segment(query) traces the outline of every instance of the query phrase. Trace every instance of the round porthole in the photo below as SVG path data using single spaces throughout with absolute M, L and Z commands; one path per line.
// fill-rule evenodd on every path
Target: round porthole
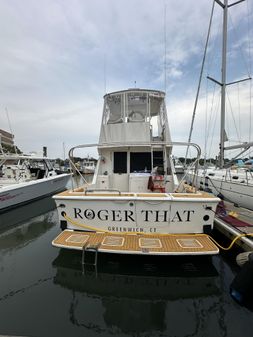
M 210 217 L 208 216 L 210 215 L 204 215 L 203 219 L 204 221 L 208 221 Z

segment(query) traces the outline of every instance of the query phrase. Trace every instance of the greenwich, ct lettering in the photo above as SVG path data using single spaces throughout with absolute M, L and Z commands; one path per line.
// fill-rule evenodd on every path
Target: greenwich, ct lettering
M 130 210 L 109 210 L 103 209 L 96 211 L 92 209 L 86 209 L 83 211 L 79 208 L 74 208 L 74 216 L 76 219 L 93 220 L 107 221 L 118 222 L 134 222 L 136 221 L 134 212 Z M 191 217 L 195 211 L 193 210 L 189 210 L 177 211 L 169 216 L 169 210 L 141 210 L 140 213 L 142 218 L 141 220 L 145 222 L 191 222 Z

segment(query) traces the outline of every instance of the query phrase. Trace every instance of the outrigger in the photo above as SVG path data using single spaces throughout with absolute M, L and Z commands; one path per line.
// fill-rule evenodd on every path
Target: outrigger
M 69 151 L 69 157 L 73 172 L 81 175 L 74 163 L 74 150 L 97 146 L 99 157 L 93 179 L 90 184 L 82 177 L 84 182 L 83 186 L 69 190 L 54 196 L 59 214 L 60 225 L 63 232 L 51 243 L 57 247 L 87 251 L 104 252 L 126 254 L 161 255 L 209 255 L 216 254 L 220 251 L 209 236 L 212 230 L 215 212 L 219 198 L 202 191 L 197 191 L 195 187 L 185 184 L 183 178 L 179 183 L 173 162 L 172 150 L 173 146 L 193 146 L 197 153 L 197 158 L 189 169 L 193 167 L 197 168 L 200 151 L 199 146 L 195 144 L 172 142 L 170 134 L 165 103 L 165 93 L 161 91 L 135 88 L 111 93 L 104 96 L 104 105 L 99 143 L 76 146 Z

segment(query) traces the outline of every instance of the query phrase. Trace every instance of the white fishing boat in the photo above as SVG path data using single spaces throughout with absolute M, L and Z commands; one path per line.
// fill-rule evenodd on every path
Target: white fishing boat
M 226 106 L 227 86 L 240 83 L 251 79 L 251 75 L 247 78 L 228 83 L 227 80 L 227 52 L 228 10 L 231 6 L 239 4 L 242 0 L 231 4 L 226 0 L 222 2 L 216 0 L 214 3 L 217 3 L 223 9 L 223 25 L 222 48 L 221 81 L 217 81 L 209 76 L 207 76 L 210 80 L 219 85 L 221 89 L 220 132 L 219 156 L 218 154 L 219 163 L 218 167 L 212 168 L 208 168 L 199 169 L 196 173 L 192 170 L 188 171 L 187 176 L 187 180 L 189 183 L 193 183 L 200 189 L 214 194 L 241 207 L 247 208 L 253 211 L 253 174 L 252 169 L 249 159 L 248 164 L 241 167 L 235 166 L 233 164 L 234 159 L 239 157 L 253 146 L 253 142 L 242 142 L 239 144 L 230 146 L 226 146 L 226 142 L 228 141 L 227 134 L 225 130 L 226 110 Z M 225 165 L 224 155 L 227 150 L 240 150 L 240 153 L 237 154 L 235 158 Z M 194 109 L 192 124 L 190 134 L 191 135 L 195 113 Z M 210 30 L 213 12 L 212 13 L 210 22 L 209 33 Z M 195 109 L 197 105 L 197 99 L 196 97 Z M 208 35 L 207 41 L 208 43 L 209 36 Z M 203 60 L 205 60 L 205 55 Z
M 91 158 L 88 157 L 83 160 L 81 170 L 83 174 L 94 174 L 96 166 L 96 161 L 92 158 Z
M 184 174 L 184 167 L 183 163 L 178 159 L 180 158 L 174 157 L 173 159 L 175 170 L 178 175 L 180 175 Z
M 54 196 L 57 206 L 62 232 L 53 242 L 53 246 L 84 250 L 93 249 L 102 252 L 133 254 L 151 254 L 162 255 L 215 254 L 219 251 L 208 236 L 212 229 L 215 211 L 219 198 L 204 192 L 196 192 L 194 188 L 178 182 L 172 158 L 172 146 L 187 145 L 183 143 L 172 143 L 169 130 L 165 101 L 165 93 L 160 91 L 140 89 L 136 88 L 104 95 L 104 105 L 100 135 L 98 144 L 82 145 L 72 148 L 69 153 L 73 169 L 77 171 L 73 164 L 74 150 L 94 146 L 98 149 L 99 157 L 92 183 L 85 183 L 81 187 L 63 192 Z M 197 151 L 197 156 L 201 155 L 198 145 L 191 144 Z
M 48 158 L 30 155 L 8 154 L 3 152 L 0 155 L 0 166 L 1 170 L 0 181 L 0 212 L 3 212 L 15 207 L 25 204 L 40 198 L 65 190 L 71 174 L 57 174 Z

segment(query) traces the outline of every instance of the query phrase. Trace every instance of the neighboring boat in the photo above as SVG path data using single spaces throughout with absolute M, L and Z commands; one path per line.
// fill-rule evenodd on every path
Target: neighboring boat
M 196 173 L 191 170 L 187 174 L 187 182 L 196 184 L 196 186 L 202 190 L 205 190 L 221 197 L 239 206 L 253 210 L 253 174 L 251 165 L 242 165 L 233 166 L 233 160 L 231 160 L 231 164 L 224 164 L 224 154 L 225 150 L 230 150 L 241 149 L 241 152 L 235 157 L 237 158 L 243 153 L 253 146 L 253 142 L 245 142 L 238 145 L 229 146 L 225 146 L 225 142 L 228 140 L 226 136 L 225 127 L 226 99 L 226 87 L 232 84 L 242 82 L 246 80 L 251 80 L 251 77 L 230 83 L 227 83 L 227 72 L 226 68 L 227 50 L 227 30 L 228 8 L 242 1 L 239 1 L 229 5 L 228 0 L 224 0 L 224 2 L 216 1 L 223 9 L 223 38 L 222 61 L 222 77 L 221 82 L 215 80 L 208 76 L 209 79 L 220 85 L 221 89 L 221 108 L 220 131 L 220 140 L 219 167 L 210 169 L 210 168 L 199 169 Z M 192 131 L 192 126 L 191 128 L 190 134 Z
M 246 160 L 244 163 L 244 167 L 245 167 L 251 172 L 253 172 L 253 159 L 248 159 L 250 160 Z
M 178 159 L 180 158 L 174 157 L 173 158 L 173 159 L 175 170 L 178 175 L 180 175 L 184 174 L 184 167 L 183 163 Z
M 94 174 L 96 166 L 96 161 L 93 159 L 88 157 L 84 159 L 81 166 L 81 172 L 84 174 Z
M 218 254 L 218 249 L 207 235 L 212 230 L 215 211 L 219 198 L 204 192 L 196 192 L 193 187 L 178 182 L 172 156 L 172 147 L 179 145 L 189 146 L 188 143 L 175 143 L 171 142 L 165 103 L 165 93 L 161 91 L 134 88 L 128 90 L 115 92 L 104 95 L 104 106 L 100 136 L 98 144 L 83 145 L 72 148 L 69 153 L 73 170 L 78 171 L 73 163 L 74 149 L 87 148 L 97 145 L 99 157 L 92 183 L 58 194 L 54 196 L 57 206 L 61 228 L 65 230 L 52 242 L 55 246 L 82 250 L 91 248 L 101 252 L 124 253 L 128 254 L 187 255 Z M 195 147 L 199 158 L 200 150 L 196 144 L 189 144 Z
M 241 168 L 231 168 L 227 169 L 210 168 L 204 169 L 199 169 L 196 175 L 191 171 L 189 175 L 191 183 L 194 179 L 196 186 L 203 190 L 218 196 L 224 197 L 225 200 L 232 202 L 238 206 L 239 206 L 253 210 L 253 172 L 247 169 Z
M 6 211 L 10 209 L 46 196 L 66 189 L 66 185 L 70 178 L 70 174 L 57 174 L 57 173 L 49 159 L 45 157 L 39 157 L 31 155 L 7 154 L 2 152 L 0 155 L 0 165 L 1 169 L 0 182 L 0 212 Z

